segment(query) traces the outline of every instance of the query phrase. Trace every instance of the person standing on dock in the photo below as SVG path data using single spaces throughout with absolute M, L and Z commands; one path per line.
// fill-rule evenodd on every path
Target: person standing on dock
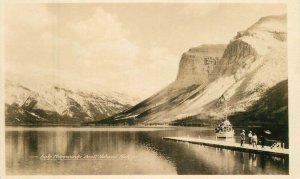
M 263 150 L 265 148 L 266 138 L 265 140 L 265 135 L 264 132 L 261 136 L 261 144 Z
M 253 138 L 252 131 L 249 131 L 248 135 L 249 141 L 249 145 L 253 144 L 252 143 L 252 139 L 253 141 L 252 136 Z
M 257 141 L 258 143 L 257 139 L 257 135 L 254 133 L 253 132 L 252 141 L 252 145 L 254 149 L 254 145 L 257 149 Z
M 244 144 L 245 138 L 245 130 L 242 130 L 242 132 L 240 136 L 241 142 L 241 146 L 245 145 Z

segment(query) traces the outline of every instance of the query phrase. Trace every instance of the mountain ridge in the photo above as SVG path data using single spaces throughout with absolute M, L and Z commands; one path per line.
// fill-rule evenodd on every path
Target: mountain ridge
M 122 124 L 126 123 L 135 124 L 170 124 L 177 120 L 193 116 L 202 116 L 202 118 L 210 118 L 216 120 L 221 120 L 225 113 L 224 101 L 229 107 L 225 110 L 232 116 L 241 112 L 246 112 L 258 101 L 266 95 L 265 92 L 281 82 L 287 80 L 287 49 L 286 15 L 264 17 L 260 19 L 246 30 L 237 32 L 237 34 L 224 49 L 223 53 L 216 51 L 214 45 L 203 45 L 191 49 L 183 54 L 180 62 L 180 66 L 176 81 L 173 82 L 163 89 L 130 109 L 103 120 L 95 123 L 102 124 Z M 203 58 L 197 58 L 206 56 L 211 58 L 211 63 L 205 64 Z M 213 53 L 207 55 L 207 50 L 201 50 L 201 47 L 209 48 Z
M 122 111 L 128 108 L 134 104 L 136 99 L 132 99 L 120 93 L 113 92 L 107 93 L 105 91 L 90 90 L 70 89 L 65 86 L 62 87 L 57 85 L 40 85 L 38 89 L 30 86 L 25 83 L 6 80 L 5 89 L 6 125 L 37 124 L 43 124 L 47 123 L 52 124 L 79 124 L 80 122 L 98 120 Z

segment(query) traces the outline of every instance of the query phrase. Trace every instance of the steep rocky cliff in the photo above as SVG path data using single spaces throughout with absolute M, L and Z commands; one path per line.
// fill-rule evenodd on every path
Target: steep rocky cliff
M 100 124 L 169 124 L 192 118 L 199 121 L 211 123 L 215 120 L 219 120 L 223 118 L 226 112 L 232 116 L 240 113 L 249 111 L 253 105 L 260 106 L 256 103 L 265 97 L 272 88 L 281 82 L 287 80 L 287 72 L 286 15 L 280 16 L 271 16 L 262 18 L 246 30 L 237 33 L 226 47 L 222 45 L 204 45 L 191 49 L 182 55 L 177 79 L 167 87 L 140 103 L 128 110 L 98 122 Z M 228 107 L 225 109 L 225 101 Z
M 220 44 L 218 45 L 203 45 L 189 49 L 189 51 L 184 53 L 181 58 L 180 62 L 178 75 L 176 80 L 178 83 L 193 84 L 198 84 L 207 83 L 213 74 L 213 72 L 214 68 L 218 65 L 224 51 L 226 47 L 226 45 Z

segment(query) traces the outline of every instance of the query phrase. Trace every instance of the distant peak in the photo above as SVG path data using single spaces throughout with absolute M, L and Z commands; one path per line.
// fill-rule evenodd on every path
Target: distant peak
M 284 15 L 276 15 L 266 16 L 259 19 L 256 23 L 251 26 L 248 30 L 256 31 L 259 30 L 275 32 L 286 32 L 286 26 L 287 18 L 286 14 L 282 14 Z
M 273 15 L 262 17 L 260 18 L 258 22 L 263 21 L 270 21 L 274 20 L 277 21 L 286 22 L 287 16 L 286 14 L 283 14 L 279 15 Z

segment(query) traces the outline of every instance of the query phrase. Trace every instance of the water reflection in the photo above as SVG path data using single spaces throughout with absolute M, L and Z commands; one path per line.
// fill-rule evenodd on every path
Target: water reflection
M 284 159 L 261 155 L 238 152 L 228 150 L 185 143 L 162 140 L 163 136 L 200 136 L 214 140 L 213 130 L 206 128 L 175 128 L 175 130 L 169 130 L 161 128 L 160 130 L 130 130 L 126 131 L 100 130 L 85 128 L 87 130 L 69 130 L 67 128 L 64 130 L 6 130 L 6 168 L 7 174 L 288 174 L 288 158 Z M 54 154 L 67 155 L 102 155 L 115 156 L 123 155 L 129 157 L 124 159 L 74 160 L 40 160 L 40 155 L 56 155 Z

